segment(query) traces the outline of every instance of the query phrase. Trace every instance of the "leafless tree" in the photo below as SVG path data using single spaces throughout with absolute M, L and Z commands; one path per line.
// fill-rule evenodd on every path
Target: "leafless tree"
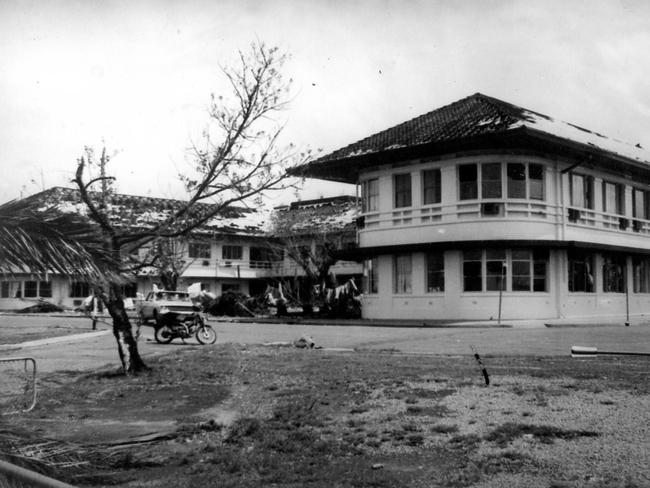
M 77 163 L 75 182 L 90 217 L 101 229 L 105 248 L 121 268 L 110 270 L 119 274 L 132 273 L 152 263 L 137 259 L 137 248 L 164 240 L 182 238 L 224 212 L 234 204 L 244 205 L 268 191 L 284 189 L 291 185 L 286 172 L 292 166 L 305 162 L 310 154 L 297 151 L 291 144 L 284 146 L 278 142 L 283 126 L 277 123 L 279 113 L 287 107 L 291 82 L 283 78 L 282 69 L 287 57 L 275 48 L 270 48 L 261 43 L 253 43 L 247 53 L 240 52 L 237 62 L 231 67 L 222 67 L 222 72 L 227 80 L 230 91 L 227 95 L 213 94 L 209 109 L 209 122 L 203 133 L 201 144 L 193 144 L 191 152 L 194 165 L 190 173 L 181 177 L 188 191 L 188 199 L 172 210 L 166 218 L 145 228 L 119 227 L 111 220 L 106 196 L 110 189 L 106 183 L 114 180 L 100 171 L 96 177 L 92 175 L 93 169 L 105 167 L 109 158 L 104 150 L 97 161 L 91 151 L 85 151 Z M 109 280 L 96 288 L 113 320 L 113 332 L 117 342 L 120 359 L 126 373 L 134 373 L 147 368 L 140 355 L 124 305 L 122 287 L 114 280 Z
M 272 238 L 268 242 L 269 247 L 279 250 L 284 250 L 288 258 L 304 272 L 297 295 L 305 314 L 311 314 L 318 298 L 315 292 L 317 286 L 321 291 L 335 286 L 330 275 L 330 269 L 339 259 L 335 254 L 344 248 L 347 243 L 355 241 L 356 233 L 353 225 L 330 226 L 325 222 L 318 222 L 313 212 L 305 213 L 289 210 L 275 212 L 272 222 Z

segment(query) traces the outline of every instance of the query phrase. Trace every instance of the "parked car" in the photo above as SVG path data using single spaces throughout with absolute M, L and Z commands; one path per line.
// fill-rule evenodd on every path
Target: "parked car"
M 150 292 L 143 301 L 138 304 L 138 318 L 142 324 L 146 324 L 149 320 L 153 320 L 156 324 L 160 323 L 163 315 L 171 312 L 176 314 L 181 318 L 197 313 L 198 309 L 193 302 L 188 292 L 158 290 Z

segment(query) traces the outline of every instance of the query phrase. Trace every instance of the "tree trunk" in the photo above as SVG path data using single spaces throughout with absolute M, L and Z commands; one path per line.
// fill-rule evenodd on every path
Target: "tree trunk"
M 116 293 L 111 289 L 110 297 L 106 305 L 113 322 L 113 333 L 117 342 L 119 356 L 122 364 L 123 369 L 126 374 L 136 374 L 148 368 L 143 361 L 139 354 L 137 343 L 132 332 L 132 327 L 124 306 L 124 303 L 120 292 Z
M 179 277 L 179 273 L 172 269 L 167 269 L 161 270 L 160 276 L 161 282 L 165 290 L 176 291 Z

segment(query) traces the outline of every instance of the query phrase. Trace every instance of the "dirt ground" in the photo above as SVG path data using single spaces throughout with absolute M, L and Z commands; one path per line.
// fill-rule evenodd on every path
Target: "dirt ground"
M 151 372 L 127 379 L 110 369 L 87 374 L 55 373 L 43 379 L 39 402 L 34 412 L 0 419 L 0 450 L 9 458 L 79 486 L 168 487 L 224 486 L 343 487 L 495 487 L 510 486 L 553 487 L 650 487 L 650 405 L 649 364 L 647 358 L 603 357 L 577 360 L 566 357 L 488 356 L 482 359 L 491 380 L 488 387 L 472 355 L 444 356 L 407 355 L 390 352 L 336 353 L 316 350 L 224 344 L 209 347 L 191 346 L 175 349 L 170 354 L 150 358 Z

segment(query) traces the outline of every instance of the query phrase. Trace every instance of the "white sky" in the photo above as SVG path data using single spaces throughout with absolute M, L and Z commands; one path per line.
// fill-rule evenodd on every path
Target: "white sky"
M 474 0 L 456 1 L 372 1 L 330 0 L 224 1 L 206 0 L 164 1 L 58 0 L 42 1 L 0 0 L 0 202 L 56 185 L 68 186 L 84 144 L 100 148 L 103 140 L 115 156 L 109 169 L 118 177 L 117 187 L 120 192 L 142 195 L 177 197 L 183 196 L 176 174 L 187 167 L 186 148 L 200 137 L 211 92 L 219 93 L 222 82 L 217 65 L 229 63 L 256 38 L 292 54 L 285 75 L 294 79 L 295 98 L 287 114 L 286 140 L 327 152 L 471 94 L 480 92 L 650 149 L 650 1 L 513 1 Z M 347 191 L 339 185 L 314 182 L 303 194 L 303 198 L 337 195 Z

